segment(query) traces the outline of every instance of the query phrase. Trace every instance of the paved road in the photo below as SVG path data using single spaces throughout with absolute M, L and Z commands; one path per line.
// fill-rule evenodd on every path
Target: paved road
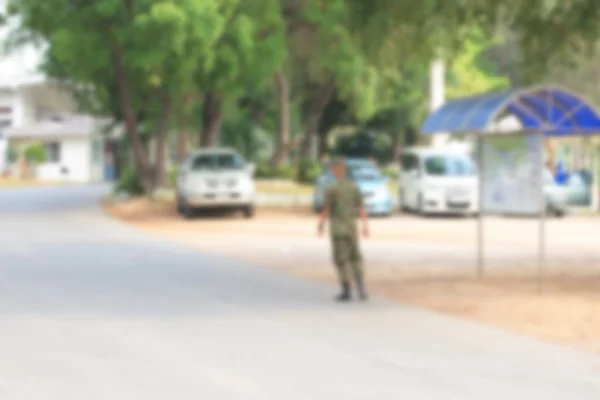
M 105 187 L 72 187 L 55 189 L 0 191 L 0 400 L 62 400 L 243 399 L 397 399 L 487 399 L 597 400 L 600 396 L 600 360 L 578 352 L 381 301 L 365 304 L 337 305 L 330 302 L 331 288 L 201 253 L 183 246 L 164 242 L 104 217 L 95 200 Z

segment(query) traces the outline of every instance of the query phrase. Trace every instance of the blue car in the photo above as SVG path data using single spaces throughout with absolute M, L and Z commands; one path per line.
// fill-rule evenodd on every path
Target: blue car
M 348 159 L 347 161 L 349 178 L 356 182 L 360 190 L 363 195 L 368 214 L 374 216 L 376 215 L 387 216 L 392 213 L 394 208 L 392 195 L 388 187 L 388 179 L 382 173 L 375 163 L 369 160 L 357 159 Z M 323 209 L 325 188 L 335 180 L 329 166 L 326 166 L 325 171 L 317 180 L 314 191 L 313 203 L 313 207 L 316 212 L 320 212 Z

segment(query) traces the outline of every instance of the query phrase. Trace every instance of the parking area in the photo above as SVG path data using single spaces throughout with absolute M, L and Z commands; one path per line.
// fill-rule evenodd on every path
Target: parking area
M 600 354 L 600 252 L 597 245 L 600 232 L 600 219 L 596 217 L 573 216 L 546 220 L 546 254 L 544 291 L 537 293 L 537 260 L 539 225 L 536 219 L 484 218 L 485 272 L 481 279 L 476 276 L 477 245 L 477 220 L 464 218 L 422 218 L 409 215 L 397 214 L 389 218 L 374 218 L 370 220 L 372 236 L 362 242 L 370 289 L 373 294 L 461 318 L 465 318 L 548 340 L 574 346 Z M 240 214 L 226 214 L 201 216 L 191 221 L 184 220 L 175 213 L 173 205 L 166 203 L 150 204 L 145 199 L 106 207 L 110 214 L 139 228 L 202 250 L 239 259 L 306 279 L 335 284 L 336 276 L 332 266 L 328 239 L 316 236 L 317 216 L 307 208 L 260 208 L 254 219 L 246 219 Z
M 119 218 L 124 219 L 148 229 L 206 238 L 228 236 L 230 240 L 220 245 L 229 247 L 237 238 L 252 237 L 255 242 L 265 241 L 267 248 L 276 249 L 281 241 L 283 248 L 291 241 L 297 247 L 316 239 L 316 215 L 307 207 L 287 208 L 260 208 L 255 218 L 246 220 L 241 214 L 224 213 L 201 215 L 191 221 L 184 220 L 177 215 L 171 203 L 147 204 L 143 199 L 111 208 L 111 212 Z M 424 266 L 437 267 L 441 265 L 468 267 L 467 263 L 474 264 L 477 256 L 478 222 L 476 218 L 445 217 L 427 218 L 397 213 L 389 218 L 370 218 L 372 236 L 364 244 L 368 259 L 378 265 L 411 264 L 415 267 Z M 600 252 L 597 247 L 600 234 L 600 218 L 593 216 L 572 216 L 546 219 L 544 229 L 546 264 L 550 267 L 559 267 L 568 263 L 574 266 L 587 266 L 600 265 Z M 494 217 L 485 217 L 483 221 L 483 239 L 485 260 L 488 267 L 536 266 L 541 224 L 536 218 L 525 219 Z

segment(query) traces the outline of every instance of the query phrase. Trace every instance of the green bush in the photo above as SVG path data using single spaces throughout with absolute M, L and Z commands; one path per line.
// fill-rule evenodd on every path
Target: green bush
M 264 179 L 273 178 L 273 166 L 267 163 L 259 163 L 256 165 L 255 172 L 255 177 L 259 179 Z
M 24 149 L 24 156 L 26 160 L 30 163 L 35 164 L 39 164 L 44 163 L 47 159 L 47 153 L 45 145 L 42 143 L 33 143 Z
M 387 167 L 382 170 L 383 175 L 388 178 L 392 180 L 396 180 L 399 179 L 399 171 L 394 167 Z
M 136 169 L 130 167 L 125 169 L 119 178 L 115 185 L 114 190 L 115 193 L 126 193 L 132 196 L 136 196 L 144 194 L 144 189 L 142 184 L 138 173 Z
M 178 171 L 177 166 L 172 166 L 168 173 L 168 183 L 169 183 L 171 188 L 175 188 L 176 186 L 177 175 Z
M 306 158 L 301 160 L 298 169 L 297 180 L 301 183 L 310 184 L 315 183 L 317 179 L 322 172 L 323 168 L 321 164 L 317 161 L 313 159 Z
M 291 180 L 292 180 L 296 177 L 297 171 L 296 167 L 292 165 L 281 165 L 283 166 L 275 167 L 273 169 L 274 177 L 282 179 Z
M 291 180 L 295 179 L 297 173 L 296 168 L 292 165 L 284 165 L 277 167 L 269 163 L 259 163 L 256 167 L 255 173 L 255 177 L 259 179 L 278 179 Z

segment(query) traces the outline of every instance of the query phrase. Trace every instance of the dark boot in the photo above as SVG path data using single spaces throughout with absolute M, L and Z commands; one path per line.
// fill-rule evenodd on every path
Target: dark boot
M 343 284 L 342 282 L 342 292 L 334 299 L 337 301 L 343 302 L 350 301 L 351 299 L 350 285 L 348 282 L 344 282 Z
M 364 301 L 368 300 L 368 293 L 367 293 L 364 281 L 362 278 L 357 281 L 357 289 L 360 300 Z

